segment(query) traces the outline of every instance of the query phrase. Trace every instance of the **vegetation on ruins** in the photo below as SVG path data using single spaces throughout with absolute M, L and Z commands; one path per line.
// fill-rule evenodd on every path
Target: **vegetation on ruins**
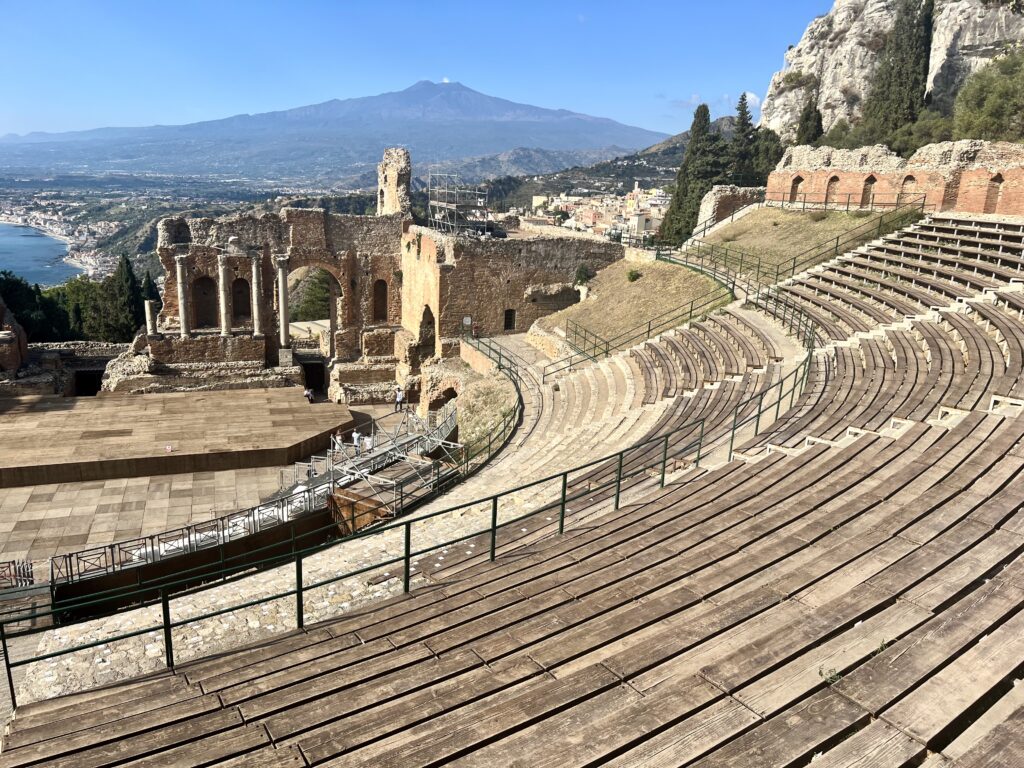
M 323 320 L 330 316 L 330 300 L 332 276 L 323 269 L 315 269 L 301 283 L 301 291 L 297 300 L 291 305 L 290 320 L 296 322 Z

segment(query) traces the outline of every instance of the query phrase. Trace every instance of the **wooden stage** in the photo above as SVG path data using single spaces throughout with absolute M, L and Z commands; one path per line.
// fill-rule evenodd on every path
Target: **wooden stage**
M 331 432 L 352 424 L 349 408 L 331 403 L 307 403 L 298 388 L 263 389 L 93 397 L 87 398 L 35 397 L 0 399 L 0 488 L 182 473 L 218 471 L 289 464 L 327 447 Z

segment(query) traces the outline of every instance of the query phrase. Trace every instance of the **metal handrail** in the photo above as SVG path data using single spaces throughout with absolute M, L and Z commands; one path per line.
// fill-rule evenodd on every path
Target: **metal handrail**
M 695 300 L 660 314 L 609 339 L 604 339 L 571 320 L 566 322 L 566 342 L 575 350 L 570 355 L 547 364 L 542 370 L 542 384 L 547 378 L 563 371 L 570 371 L 577 365 L 586 361 L 596 361 L 617 351 L 625 349 L 665 331 L 682 325 L 710 312 L 732 297 L 733 293 L 729 286 L 723 286 L 724 290 L 719 290 L 699 303 Z
M 172 580 L 156 579 L 63 603 L 61 607 L 0 617 L 0 651 L 3 655 L 12 706 L 17 706 L 12 669 L 156 631 L 162 631 L 167 667 L 175 668 L 172 629 L 238 610 L 294 596 L 297 628 L 305 626 L 304 593 L 350 578 L 401 563 L 404 593 L 410 591 L 413 561 L 422 556 L 481 535 L 489 535 L 489 560 L 495 560 L 498 531 L 544 513 L 558 509 L 557 533 L 564 533 L 568 503 L 614 488 L 613 509 L 619 509 L 623 482 L 641 475 L 653 480 L 652 470 L 659 470 L 660 486 L 665 486 L 668 466 L 695 455 L 693 465 L 699 467 L 702 453 L 728 435 L 730 439 L 730 459 L 736 431 L 750 421 L 750 416 L 740 417 L 743 407 L 758 397 L 757 430 L 760 425 L 760 414 L 774 405 L 764 405 L 764 395 L 778 389 L 777 411 L 787 393 L 792 403 L 797 380 L 805 383 L 812 350 L 793 374 L 793 387 L 785 393 L 779 381 L 736 406 L 731 430 L 716 437 L 705 434 L 705 419 L 698 419 L 667 432 L 647 438 L 619 451 L 554 474 L 484 497 L 404 520 L 392 520 L 357 531 L 342 539 L 299 548 L 300 535 L 293 539 L 291 551 L 253 561 L 250 556 L 268 550 L 270 545 L 248 552 L 246 562 L 229 566 L 206 576 L 223 576 L 222 580 L 192 586 L 188 573 L 196 569 L 179 571 Z M 40 626 L 40 619 L 57 616 L 72 609 L 98 605 L 110 600 L 112 595 L 123 597 L 139 596 L 141 602 L 158 589 L 161 623 L 28 658 L 11 660 L 9 640 L 49 631 L 50 627 Z M 295 566 L 295 588 L 177 620 L 171 620 L 171 594 L 194 595 L 248 575 L 254 569 L 277 567 L 291 563 Z M 403 530 L 403 553 L 309 584 L 303 583 L 302 559 L 335 546 L 396 529 Z M 487 502 L 491 508 L 490 525 L 477 531 L 419 549 L 412 548 L 412 525 Z M 521 379 L 518 364 L 489 339 L 467 339 L 468 343 L 495 360 L 517 386 L 517 404 L 507 412 L 497 432 L 507 440 L 523 410 L 518 383 Z M 500 500 L 557 480 L 562 490 L 558 499 L 499 523 Z M 614 474 L 596 483 L 590 480 L 576 493 L 569 493 L 569 476 L 613 463 L 616 468 Z M 812 345 L 816 337 L 812 318 L 802 322 Z M 640 450 L 640 461 L 625 463 L 625 455 Z M 660 445 L 660 456 L 645 461 L 643 456 Z M 684 435 L 699 429 L 699 436 L 679 444 Z M 30 627 L 11 633 L 7 627 L 27 623 Z M 70 625 L 95 618 L 71 618 Z M 239 555 L 222 561 L 226 563 L 244 556 Z M 493 446 L 493 438 L 488 439 L 488 452 Z

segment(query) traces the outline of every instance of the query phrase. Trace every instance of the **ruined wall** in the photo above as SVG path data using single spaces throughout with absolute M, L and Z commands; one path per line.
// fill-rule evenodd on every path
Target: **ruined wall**
M 377 216 L 383 216 L 397 214 L 408 214 L 411 208 L 409 191 L 410 187 L 412 166 L 409 151 L 403 148 L 389 148 L 385 150 L 382 162 L 378 166 L 378 197 Z
M 883 146 L 846 150 L 800 146 L 788 149 L 776 169 L 768 177 L 767 200 L 799 202 L 805 199 L 810 203 L 860 207 L 873 199 L 875 204 L 888 205 L 923 195 L 930 210 L 948 210 L 969 213 L 994 213 L 1008 215 L 1024 215 L 1024 146 L 1007 142 L 963 141 L 931 144 L 918 150 L 909 160 L 899 157 Z
M 726 218 L 739 209 L 764 199 L 765 187 L 741 187 L 734 185 L 716 185 L 702 198 L 697 221 L 714 223 Z
M 0 299 L 0 372 L 11 372 L 16 371 L 26 362 L 28 355 L 27 337 L 24 331 L 14 316 L 6 307 L 1 296 Z
M 461 336 L 464 331 L 464 318 L 470 318 L 482 336 L 505 333 L 505 310 L 515 310 L 515 332 L 526 332 L 536 319 L 575 302 L 576 293 L 572 288 L 578 266 L 584 262 L 596 270 L 622 258 L 625 250 L 620 244 L 567 238 L 499 239 L 456 238 L 416 226 L 409 226 L 402 239 L 403 277 L 403 325 L 415 333 L 419 327 L 425 305 L 429 306 L 437 324 L 438 339 Z

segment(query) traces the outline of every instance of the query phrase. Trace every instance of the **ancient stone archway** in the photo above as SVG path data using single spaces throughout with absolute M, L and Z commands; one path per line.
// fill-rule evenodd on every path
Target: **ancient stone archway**
M 373 286 L 373 309 L 372 316 L 374 322 L 386 322 L 388 318 L 388 285 L 386 281 L 382 279 L 378 279 Z
M 869 208 L 873 206 L 874 191 L 874 187 L 877 181 L 876 177 L 873 175 L 869 175 L 865 180 L 863 184 L 862 193 L 860 203 L 860 208 Z
M 791 183 L 789 198 L 789 203 L 797 203 L 800 199 L 802 185 L 804 181 L 803 177 L 799 176 L 796 176 Z
M 429 306 L 425 306 L 422 314 L 419 331 L 418 340 L 419 358 L 422 360 L 435 356 L 436 352 L 436 337 L 435 318 Z
M 908 199 L 913 196 L 917 188 L 917 183 L 916 178 L 912 175 L 908 175 L 902 180 L 900 195 L 900 202 L 904 202 Z
M 244 278 L 237 278 L 232 282 L 231 295 L 231 314 L 233 326 L 239 326 L 251 322 L 252 316 L 250 282 Z
M 452 387 L 448 387 L 442 391 L 439 395 L 432 397 L 429 401 L 429 410 L 438 410 L 444 407 L 449 402 L 457 397 L 457 391 Z
M 999 205 L 1001 198 L 1004 178 L 1001 174 L 997 174 L 989 180 L 987 188 L 983 211 L 985 213 L 998 213 Z
M 826 190 L 826 205 L 834 205 L 838 200 L 838 188 L 840 180 L 838 176 L 833 176 L 828 179 Z
M 210 328 L 219 326 L 219 299 L 216 281 L 207 276 L 201 276 L 194 280 L 192 287 L 192 310 L 193 328 Z

